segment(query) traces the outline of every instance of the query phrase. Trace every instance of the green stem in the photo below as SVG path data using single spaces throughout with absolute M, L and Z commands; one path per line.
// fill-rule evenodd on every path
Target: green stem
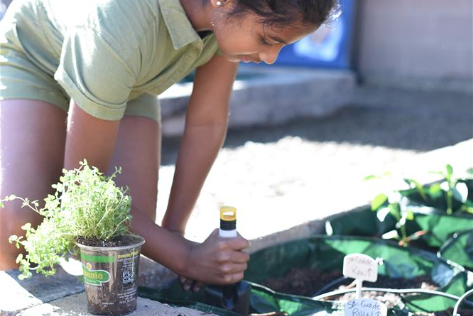
M 453 211 L 452 210 L 452 201 L 453 195 L 451 189 L 450 190 L 446 192 L 447 196 L 446 201 L 447 199 L 447 214 L 451 215 Z

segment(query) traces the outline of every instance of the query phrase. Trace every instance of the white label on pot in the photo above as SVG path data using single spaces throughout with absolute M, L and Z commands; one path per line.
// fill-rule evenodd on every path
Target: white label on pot
M 344 316 L 387 316 L 387 307 L 382 303 L 372 299 L 356 299 L 348 302 L 344 305 L 345 309 Z
M 377 280 L 378 268 L 377 262 L 372 258 L 366 255 L 362 254 L 350 254 L 345 256 L 343 266 L 343 275 L 347 277 L 367 281 L 374 282 Z

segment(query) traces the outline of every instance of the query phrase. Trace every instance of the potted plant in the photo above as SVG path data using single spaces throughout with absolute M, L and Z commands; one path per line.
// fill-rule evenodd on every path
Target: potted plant
M 144 239 L 131 233 L 129 229 L 131 202 L 131 197 L 126 194 L 128 189 L 118 187 L 113 180 L 121 171 L 120 167 L 109 177 L 102 174 L 97 168 L 89 166 L 85 159 L 76 170 L 64 170 L 59 182 L 51 186 L 57 191 L 44 199 L 44 207 L 40 208 L 38 202 L 11 195 L 0 201 L 0 208 L 5 201 L 22 200 L 22 207 L 29 207 L 44 217 L 43 222 L 35 229 L 28 223 L 21 228 L 25 231 L 25 236 L 12 235 L 9 240 L 18 248 L 23 245 L 27 255 L 20 254 L 17 259 L 20 266 L 20 279 L 31 276 L 33 271 L 47 275 L 54 275 L 56 271 L 54 266 L 63 260 L 67 260 L 70 252 L 77 254 L 79 249 L 83 270 L 84 281 L 89 312 L 95 314 L 120 315 L 129 313 L 136 309 L 137 283 L 140 252 Z

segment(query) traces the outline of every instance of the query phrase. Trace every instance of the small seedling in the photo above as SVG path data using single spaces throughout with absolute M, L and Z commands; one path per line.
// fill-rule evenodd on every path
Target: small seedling
M 406 230 L 406 222 L 414 219 L 414 215 L 413 211 L 407 208 L 407 200 L 406 196 L 412 192 L 412 189 L 408 189 L 396 190 L 394 189 L 390 191 L 391 192 L 378 194 L 372 201 L 371 206 L 372 211 L 376 211 L 378 219 L 383 222 L 390 213 L 396 221 L 395 229 L 386 233 L 382 236 L 385 239 L 394 239 L 398 240 L 400 245 L 407 246 L 411 240 L 419 238 L 419 237 L 426 232 L 420 231 L 408 237 Z M 410 188 L 420 186 L 417 181 L 410 179 L 404 179 L 404 181 Z M 378 179 L 382 178 L 391 177 L 391 173 L 386 173 L 381 176 L 369 176 L 364 179 L 366 180 Z
M 462 204 L 455 213 L 459 213 L 465 211 L 473 214 L 473 202 L 468 199 L 468 186 L 453 175 L 453 169 L 451 165 L 447 164 L 444 171 L 434 172 L 433 173 L 442 175 L 444 179 L 438 183 L 427 186 L 422 185 L 419 181 L 408 178 L 403 179 L 405 184 L 407 184 L 407 188 L 399 189 L 394 189 L 387 193 L 378 194 L 372 201 L 371 206 L 372 210 L 378 212 L 377 216 L 380 221 L 384 221 L 387 215 L 391 214 L 396 221 L 395 229 L 384 234 L 382 237 L 386 239 L 397 239 L 400 246 L 406 246 L 412 241 L 417 239 L 428 232 L 424 231 L 418 231 L 408 236 L 406 230 L 406 223 L 410 220 L 414 220 L 414 213 L 409 207 L 409 196 L 416 191 L 425 202 L 429 202 L 443 195 L 444 193 L 447 205 L 446 214 L 453 214 L 453 200 L 456 200 Z M 390 177 L 391 173 L 386 173 L 380 176 L 369 176 L 364 179 L 369 180 Z
M 443 192 L 447 204 L 447 208 L 446 210 L 447 214 L 451 214 L 454 212 L 453 207 L 453 201 L 456 200 L 462 204 L 455 213 L 467 212 L 473 214 L 473 201 L 468 200 L 468 189 L 467 185 L 463 182 L 458 181 L 461 180 L 454 175 L 453 167 L 449 164 L 447 164 L 444 171 L 438 171 L 432 173 L 443 175 L 443 180 L 439 183 L 434 184 L 429 187 L 425 194 L 421 194 L 425 201 L 428 201 L 428 198 L 433 199 L 440 197 Z

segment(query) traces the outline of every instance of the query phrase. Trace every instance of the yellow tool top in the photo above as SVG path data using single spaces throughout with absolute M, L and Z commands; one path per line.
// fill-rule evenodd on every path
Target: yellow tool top
M 223 221 L 236 221 L 236 209 L 235 207 L 227 206 L 222 206 L 220 209 L 220 219 Z

